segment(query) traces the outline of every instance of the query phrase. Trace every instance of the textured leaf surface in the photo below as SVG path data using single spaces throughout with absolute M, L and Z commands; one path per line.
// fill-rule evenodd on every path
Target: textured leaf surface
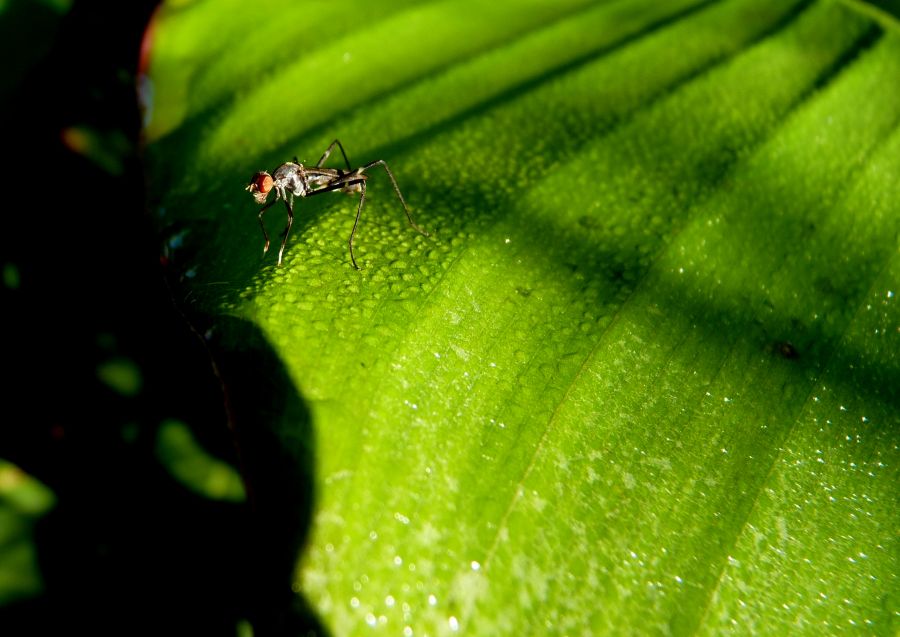
M 309 407 L 314 435 L 316 501 L 311 536 L 297 571 L 298 587 L 336 635 L 361 633 L 368 624 L 391 634 L 543 634 L 760 632 L 817 634 L 855 627 L 887 635 L 897 631 L 900 292 L 900 36 L 836 2 L 735 0 L 511 2 L 343 3 L 339 20 L 330 3 L 208 1 L 164 8 L 154 27 L 148 83 L 148 180 L 161 227 L 182 229 L 169 243 L 185 274 L 184 305 L 212 317 L 237 316 L 258 326 Z M 282 268 L 264 257 L 255 206 L 242 190 L 251 174 L 294 157 L 312 164 L 334 138 L 340 138 L 354 164 L 386 159 L 427 238 L 409 229 L 385 173 L 373 169 L 356 245 L 363 271 L 352 270 L 345 247 L 357 201 L 338 195 L 301 200 Z M 266 219 L 273 237 L 283 224 L 283 208 L 273 208 Z M 284 421 L 279 430 L 286 446 L 299 444 Z

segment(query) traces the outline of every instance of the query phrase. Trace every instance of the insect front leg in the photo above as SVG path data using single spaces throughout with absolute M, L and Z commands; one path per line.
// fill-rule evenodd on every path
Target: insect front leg
M 278 201 L 277 197 L 272 200 L 264 205 L 261 209 L 258 215 L 259 222 L 265 239 L 265 243 L 263 253 L 266 254 L 269 248 L 270 244 L 269 237 L 265 228 L 263 220 L 263 216 L 267 209 L 269 208 Z
M 364 171 L 372 167 L 379 165 L 384 168 L 390 179 L 394 189 L 401 203 L 409 223 L 409 224 L 421 234 L 425 236 L 430 236 L 429 233 L 415 223 L 412 218 L 410 212 L 399 188 L 395 178 L 384 160 L 376 160 L 366 165 L 359 169 L 360 172 Z
M 282 265 L 282 258 L 286 243 L 293 221 L 293 194 L 288 194 L 284 200 L 288 215 L 288 222 L 282 234 L 282 241 L 278 257 L 278 265 Z
M 323 154 L 316 166 L 317 167 L 322 167 L 322 166 L 333 150 L 334 146 L 337 145 L 341 152 L 346 164 L 348 172 L 352 172 L 352 168 L 342 145 L 338 139 L 335 139 L 329 146 Z

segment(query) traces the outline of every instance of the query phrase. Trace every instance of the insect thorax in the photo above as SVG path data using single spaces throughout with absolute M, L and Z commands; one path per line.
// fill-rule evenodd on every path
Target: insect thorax
M 302 165 L 289 162 L 278 167 L 273 174 L 273 178 L 277 187 L 285 192 L 289 192 L 297 196 L 305 196 L 309 189 L 306 179 L 304 169 Z

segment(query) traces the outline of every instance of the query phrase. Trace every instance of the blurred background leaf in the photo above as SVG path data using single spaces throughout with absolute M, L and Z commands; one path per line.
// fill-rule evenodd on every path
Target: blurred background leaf
M 194 332 L 174 305 L 161 268 L 161 251 L 144 210 L 144 179 L 137 154 L 140 120 L 135 92 L 141 41 L 156 3 L 35 2 L 15 1 L 0 4 L 0 31 L 6 56 L 0 108 L 3 145 L 0 155 L 13 197 L 0 243 L 3 283 L 0 289 L 4 343 L 4 417 L 0 437 L 0 633 L 11 636 L 88 632 L 94 635 L 233 635 L 239 626 L 264 626 L 254 609 L 277 598 L 268 582 L 287 581 L 292 557 L 280 557 L 285 573 L 272 573 L 258 524 L 251 523 L 234 481 L 239 460 L 223 400 L 223 390 L 201 333 Z M 182 423 L 191 434 L 171 439 L 172 423 Z M 228 475 L 224 482 L 203 480 L 211 475 Z
M 847 5 L 852 8 L 863 13 L 876 20 L 888 29 L 900 29 L 900 1 L 896 0 L 844 0 Z
M 33 524 L 36 519 L 51 509 L 54 503 L 54 495 L 47 487 L 11 463 L 0 460 L 0 528 L 0 604 L 5 604 L 22 597 L 33 596 L 41 591 L 42 583 L 37 561 L 33 537 Z

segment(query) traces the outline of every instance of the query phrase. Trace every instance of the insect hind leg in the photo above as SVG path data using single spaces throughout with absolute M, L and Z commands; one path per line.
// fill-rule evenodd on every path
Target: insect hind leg
M 412 218 L 407 204 L 404 199 L 394 176 L 384 160 L 376 160 L 364 166 L 358 170 L 362 172 L 379 165 L 384 168 L 390 179 L 394 189 L 401 203 L 408 221 L 411 226 L 421 234 L 425 236 L 430 236 L 428 232 L 415 223 Z
M 352 172 L 352 168 L 342 145 L 338 139 L 335 139 L 326 150 L 316 165 L 316 167 L 322 167 L 327 158 L 329 157 L 335 146 L 338 146 L 345 161 L 348 172 Z
M 355 269 L 361 270 L 356 261 L 353 249 L 353 242 L 357 229 L 365 199 L 366 193 L 366 183 L 364 180 L 359 182 L 358 187 L 359 185 L 360 198 L 356 215 L 349 239 L 348 244 L 352 264 Z

